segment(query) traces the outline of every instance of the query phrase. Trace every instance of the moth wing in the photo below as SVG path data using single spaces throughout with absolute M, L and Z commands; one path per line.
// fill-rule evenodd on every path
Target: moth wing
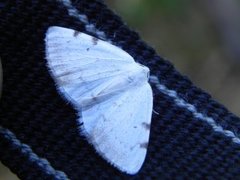
M 50 27 L 46 34 L 46 57 L 48 66 L 61 94 L 72 103 L 79 113 L 79 122 L 83 123 L 82 129 L 88 140 L 102 156 L 119 169 L 130 174 L 135 174 L 139 170 L 143 163 L 146 155 L 152 110 L 152 91 L 150 86 L 147 81 L 138 85 L 131 84 L 131 78 L 127 85 L 129 76 L 138 66 L 130 55 L 119 48 L 108 43 L 97 39 L 85 34 L 70 29 L 59 27 Z
M 121 170 L 130 174 L 134 174 L 138 172 L 142 165 L 145 159 L 149 139 L 153 100 L 151 86 L 147 83 L 146 83 L 139 87 L 134 87 L 120 94 L 116 95 L 104 102 L 96 105 L 82 112 L 82 117 L 84 121 L 84 126 L 87 138 L 92 143 L 99 154 L 108 160 L 108 161 Z
M 89 103 L 93 97 L 104 89 L 108 87 L 112 78 L 117 76 L 120 74 L 126 74 L 132 69 L 127 67 L 135 66 L 135 62 L 131 56 L 119 48 L 101 40 L 95 38 L 86 34 L 69 29 L 55 26 L 48 28 L 45 39 L 46 47 L 46 57 L 48 66 L 60 92 L 71 102 L 78 107 L 80 103 L 83 107 L 85 103 Z

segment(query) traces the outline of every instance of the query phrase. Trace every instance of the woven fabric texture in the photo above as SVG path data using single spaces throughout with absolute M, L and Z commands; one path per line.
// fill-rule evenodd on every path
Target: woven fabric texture
M 209 95 L 193 85 L 188 79 L 175 70 L 171 63 L 158 56 L 152 48 L 142 41 L 137 33 L 131 30 L 100 0 L 80 0 L 72 1 L 72 5 L 82 14 L 88 18 L 87 22 L 80 21 L 76 17 L 69 15 L 69 11 L 62 1 L 44 0 L 18 0 L 14 1 L 2 0 L 0 4 L 0 55 L 2 60 L 4 80 L 2 98 L 0 104 L 0 160 L 22 179 L 55 179 L 110 178 L 114 177 L 140 179 L 146 177 L 168 179 L 183 178 L 204 179 L 235 179 L 240 178 L 240 145 L 239 141 L 240 129 L 240 119 L 214 100 Z M 60 26 L 74 29 L 83 32 L 93 34 L 88 28 L 90 24 L 97 30 L 104 32 L 105 38 L 129 53 L 137 61 L 149 67 L 152 75 L 158 78 L 162 86 L 153 82 L 152 86 L 154 93 L 154 109 L 159 115 L 153 113 L 150 138 L 147 157 L 141 170 L 136 176 L 130 176 L 120 172 L 101 158 L 79 133 L 76 113 L 69 103 L 62 99 L 57 92 L 46 66 L 44 37 L 49 26 Z

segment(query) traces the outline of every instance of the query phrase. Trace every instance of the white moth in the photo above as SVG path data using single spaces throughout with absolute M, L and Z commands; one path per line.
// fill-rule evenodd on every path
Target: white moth
M 81 131 L 86 137 L 89 143 L 93 145 L 98 153 L 105 159 L 120 170 L 129 174 L 136 174 L 141 167 L 145 159 L 149 139 L 152 110 L 153 103 L 152 90 L 148 82 L 149 72 L 148 68 L 135 62 L 133 58 L 127 53 L 119 48 L 109 43 L 83 33 L 69 29 L 55 26 L 48 29 L 45 40 L 46 44 L 46 57 L 48 67 L 60 93 L 62 95 L 73 104 L 74 108 L 78 111 L 79 117 L 78 121 L 81 126 Z

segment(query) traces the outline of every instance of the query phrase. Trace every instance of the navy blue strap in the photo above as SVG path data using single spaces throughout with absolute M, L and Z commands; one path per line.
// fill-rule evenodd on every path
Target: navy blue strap
M 147 157 L 142 169 L 135 177 L 140 179 L 145 177 L 170 179 L 174 177 L 199 179 L 206 178 L 214 178 L 233 179 L 240 178 L 240 119 L 231 113 L 223 106 L 212 99 L 210 95 L 195 86 L 185 77 L 180 74 L 169 62 L 158 56 L 152 48 L 142 41 L 137 33 L 131 30 L 110 10 L 99 0 L 78 0 L 71 2 L 67 0 L 45 1 L 31 0 L 23 0 L 21 1 L 6 1 L 0 12 L 0 54 L 2 59 L 4 80 L 2 98 L 0 104 L 0 157 L 2 162 L 21 178 L 26 179 L 80 179 L 81 177 L 96 178 L 129 177 L 115 169 L 99 156 L 80 134 L 76 120 L 76 113 L 72 107 L 58 95 L 54 83 L 49 74 L 46 66 L 44 38 L 47 28 L 54 25 L 66 27 L 94 35 L 110 42 L 120 47 L 129 53 L 137 61 L 149 67 L 151 71 L 150 81 L 154 92 L 154 110 L 158 113 L 154 113 L 151 128 L 151 134 Z

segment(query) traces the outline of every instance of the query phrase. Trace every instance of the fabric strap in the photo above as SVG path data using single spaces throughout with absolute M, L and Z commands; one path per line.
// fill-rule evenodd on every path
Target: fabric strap
M 207 178 L 235 179 L 240 178 L 240 119 L 230 112 L 223 106 L 211 98 L 211 96 L 195 86 L 185 77 L 175 70 L 172 64 L 160 57 L 151 47 L 141 40 L 138 34 L 127 27 L 120 18 L 116 15 L 100 0 L 77 0 L 73 1 L 67 0 L 19 0 L 13 1 L 3 0 L 0 4 L 0 52 L 3 68 L 3 91 L 0 106 L 0 160 L 22 179 L 65 179 L 130 177 L 139 179 L 144 177 L 170 179 L 177 177 L 198 179 Z M 44 40 L 46 31 L 49 26 L 60 26 L 70 28 L 96 36 L 118 46 L 130 54 L 136 61 L 149 67 L 151 72 L 150 80 L 154 94 L 154 110 L 159 114 L 153 113 L 150 138 L 147 157 L 141 170 L 136 176 L 129 176 L 117 170 L 100 157 L 79 133 L 76 120 L 77 116 L 71 105 L 62 99 L 57 92 L 55 85 L 49 74 L 46 65 Z

